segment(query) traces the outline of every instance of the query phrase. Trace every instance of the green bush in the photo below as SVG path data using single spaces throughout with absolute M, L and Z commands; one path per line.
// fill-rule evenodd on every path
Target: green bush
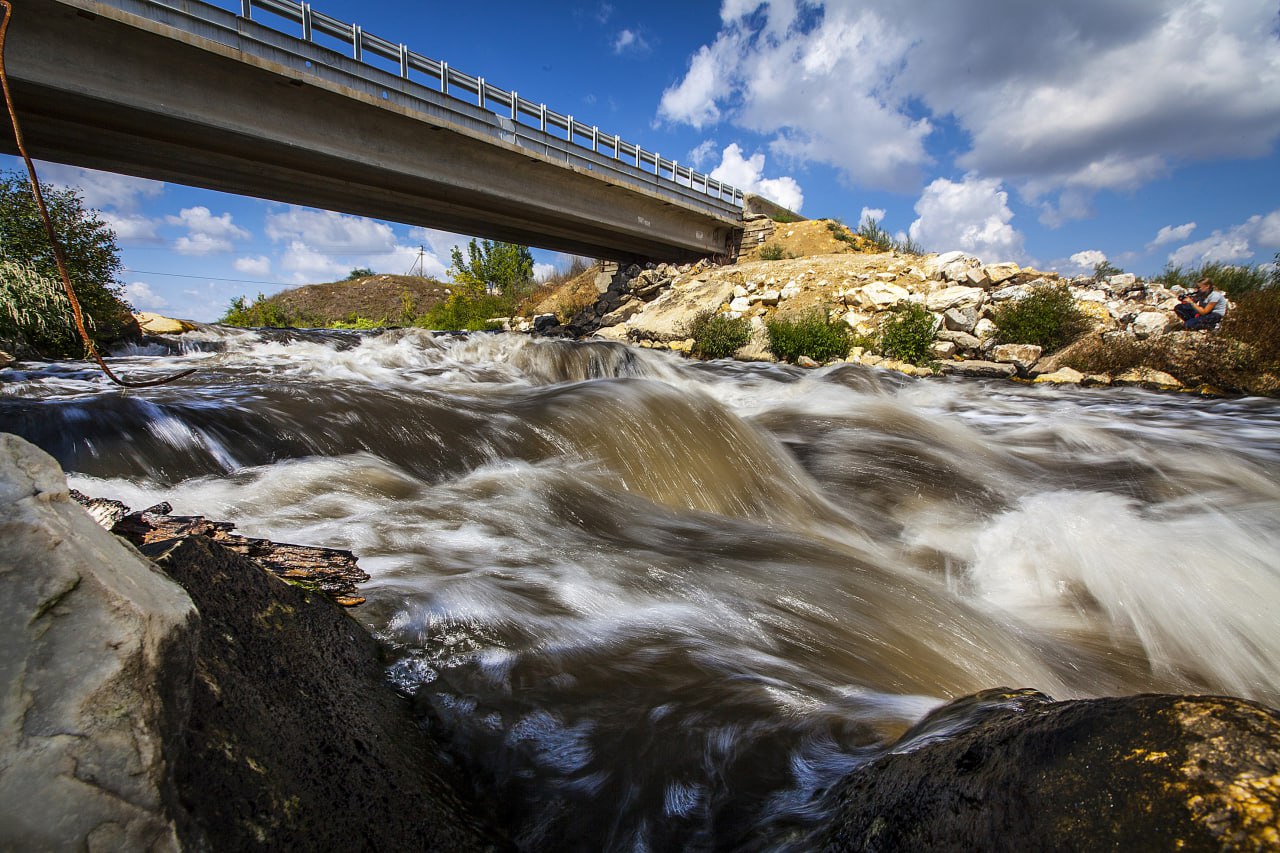
M 497 328 L 497 324 L 490 322 L 492 318 L 511 315 L 513 305 L 510 299 L 500 294 L 477 294 L 469 291 L 454 294 L 447 300 L 435 306 L 414 321 L 414 325 L 429 329 L 443 331 L 485 331 Z
M 21 352 L 25 350 L 66 355 L 83 355 L 84 348 L 75 328 L 71 305 L 60 281 L 43 276 L 29 264 L 0 259 L 0 346 Z M 86 317 L 86 325 L 92 332 L 92 318 Z
M 927 364 L 935 360 L 932 346 L 935 340 L 936 322 L 934 315 L 923 306 L 912 303 L 901 303 L 891 308 L 880 327 L 877 344 L 881 353 L 887 357 L 919 365 Z
M 1056 350 L 1075 340 L 1090 328 L 1090 319 L 1076 306 L 1073 296 L 1064 284 L 1036 286 L 1025 298 L 1008 301 L 996 307 L 991 318 L 998 330 L 999 342 L 1040 345 L 1047 353 Z
M 729 358 L 750 340 L 750 322 L 744 317 L 733 318 L 725 314 L 718 314 L 712 311 L 703 311 L 696 314 L 688 327 L 687 336 L 694 339 L 693 353 L 700 358 L 709 359 Z
M 1115 275 L 1123 274 L 1125 270 L 1113 264 L 1108 260 L 1104 260 L 1094 265 L 1092 277 L 1095 281 L 1099 281 L 1107 279 Z
M 0 259 L 16 266 L 5 267 L 6 293 L 0 314 L 25 317 L 21 343 L 42 356 L 76 358 L 85 356 L 85 348 L 70 319 L 70 300 L 49 295 L 63 288 L 50 243 L 25 172 L 4 172 L 0 174 Z M 85 317 L 87 330 L 98 345 L 106 344 L 135 328 L 119 277 L 121 266 L 114 233 L 98 212 L 85 207 L 77 189 L 44 186 L 42 194 L 62 248 L 67 271 Z M 39 293 L 28 299 L 14 294 L 22 281 L 41 282 L 49 286 L 36 285 Z M 33 313 L 48 309 L 56 313 L 38 319 Z
M 218 322 L 226 325 L 247 328 L 259 328 L 264 327 L 281 328 L 299 325 L 291 320 L 277 303 L 270 300 L 260 292 L 252 304 L 247 304 L 246 297 L 241 296 L 233 298 L 226 312 Z
M 781 246 L 774 244 L 765 244 L 760 247 L 759 252 L 760 259 L 770 261 L 781 260 L 785 258 L 785 253 Z
M 852 343 L 851 331 L 843 322 L 832 323 L 822 314 L 812 314 L 796 318 L 776 317 L 766 323 L 766 328 L 770 351 L 781 360 L 794 363 L 803 355 L 821 363 L 848 356 Z

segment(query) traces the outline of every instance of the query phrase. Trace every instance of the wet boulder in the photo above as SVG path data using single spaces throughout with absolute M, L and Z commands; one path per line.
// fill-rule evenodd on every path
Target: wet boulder
M 907 733 L 889 752 L 845 778 L 838 790 L 836 817 L 822 845 L 828 851 L 1084 849 L 1117 850 L 1273 850 L 1280 847 L 1280 712 L 1248 701 L 1228 697 L 1149 695 L 1057 702 L 1033 691 L 995 690 L 964 699 L 936 711 Z
M 197 612 L 185 592 L 129 546 L 105 531 L 70 496 L 64 475 L 50 455 L 14 435 L 0 434 L 0 699 L 0 850 L 174 850 L 182 836 L 174 802 L 173 765 L 187 702 L 197 639 Z
M 201 612 L 202 626 L 189 715 L 174 776 L 182 805 L 214 850 L 274 849 L 481 850 L 507 847 L 488 827 L 495 825 L 493 813 L 476 808 L 465 795 L 468 786 L 412 715 L 408 702 L 387 684 L 379 646 L 363 627 L 323 595 L 290 585 L 262 570 L 253 561 L 199 535 L 146 546 L 156 563 L 187 589 Z

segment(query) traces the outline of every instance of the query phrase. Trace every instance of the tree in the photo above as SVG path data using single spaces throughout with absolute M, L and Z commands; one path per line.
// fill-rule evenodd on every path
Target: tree
M 68 273 L 95 341 L 105 343 L 118 338 L 133 322 L 118 278 L 121 266 L 114 232 L 96 211 L 86 208 L 76 189 L 45 186 L 42 192 L 65 258 Z M 51 282 L 61 282 L 51 246 L 26 175 L 21 172 L 0 173 L 0 258 L 26 270 L 40 279 Z M 28 336 L 27 343 L 43 355 L 73 357 L 84 354 L 60 342 L 64 336 L 40 336 Z
M 499 294 L 513 304 L 531 289 L 533 282 L 533 260 L 529 247 L 494 241 L 472 239 L 468 245 L 466 259 L 458 247 L 452 248 L 450 273 L 456 284 L 475 295 L 486 294 Z
M 1101 280 L 1116 275 L 1122 274 L 1124 270 L 1114 265 L 1108 260 L 1104 260 L 1094 265 L 1093 278 L 1096 280 Z

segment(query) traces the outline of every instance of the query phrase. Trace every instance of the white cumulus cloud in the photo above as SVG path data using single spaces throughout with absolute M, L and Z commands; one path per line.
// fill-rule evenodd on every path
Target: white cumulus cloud
M 930 251 L 962 250 L 990 262 L 1024 260 L 1023 237 L 1010 223 L 1014 215 L 1008 206 L 1008 196 L 997 179 L 981 178 L 971 174 L 958 182 L 940 178 L 928 185 L 913 208 L 919 217 L 909 227 L 909 235 L 913 241 Z
M 883 209 L 870 208 L 864 206 L 859 214 L 858 226 L 873 220 L 882 225 L 887 212 Z
M 700 127 L 724 119 L 772 138 L 771 151 L 834 166 L 859 186 L 903 190 L 931 164 L 925 143 L 940 122 L 953 122 L 967 139 L 956 158 L 960 168 L 999 179 L 1035 202 L 1068 190 L 1068 198 L 1045 201 L 1044 221 L 1050 225 L 1089 214 L 1091 196 L 1099 190 L 1129 190 L 1194 160 L 1265 156 L 1280 137 L 1280 45 L 1274 4 L 1251 0 L 1079 0 L 1073 3 L 1011 3 L 1006 0 L 920 0 L 907 15 L 896 0 L 724 0 L 719 34 L 690 57 L 687 73 L 664 92 L 659 117 Z
M 154 291 L 148 283 L 138 281 L 127 284 L 124 289 L 125 297 L 133 306 L 136 310 L 145 311 L 158 311 L 168 306 L 168 301 Z
M 747 192 L 756 193 L 798 213 L 803 204 L 803 190 L 792 177 L 764 178 L 763 173 L 766 160 L 764 153 L 757 153 L 745 158 L 741 148 L 737 143 L 732 143 L 723 150 L 720 164 L 709 173 L 713 179 L 726 182 Z
M 261 279 L 269 275 L 271 271 L 271 260 L 267 256 L 260 255 L 256 256 L 248 256 L 237 258 L 233 263 L 233 267 L 237 272 L 254 276 Z
M 1072 254 L 1067 261 L 1057 263 L 1053 265 L 1059 272 L 1071 275 L 1076 275 L 1092 273 L 1099 264 L 1106 263 L 1109 259 L 1105 253 L 1099 250 L 1084 250 Z
M 107 211 L 102 211 L 102 219 L 111 229 L 120 243 L 129 244 L 157 242 L 160 238 L 157 229 L 158 224 L 156 220 L 136 213 L 122 213 Z
M 1154 239 L 1146 246 L 1150 250 L 1160 246 L 1185 240 L 1198 227 L 1194 221 L 1176 226 L 1165 226 L 1159 229 Z
M 182 209 L 177 216 L 169 216 L 165 218 L 169 224 L 185 226 L 189 233 L 175 241 L 174 248 L 178 253 L 197 256 L 233 251 L 233 240 L 249 238 L 249 232 L 233 223 L 231 214 L 226 213 L 216 216 L 205 206 L 196 206 Z
M 266 234 L 272 241 L 283 242 L 300 241 L 328 252 L 369 253 L 389 251 L 395 245 L 395 236 L 390 226 L 385 223 L 364 217 L 291 206 L 284 212 L 268 214 L 265 221 Z
M 1224 229 L 1214 230 L 1208 237 L 1179 247 L 1169 255 L 1169 262 L 1175 265 L 1197 265 L 1205 263 L 1235 263 L 1249 261 L 1259 249 L 1269 251 L 1280 247 L 1280 208 L 1265 215 L 1254 215 L 1243 223 Z

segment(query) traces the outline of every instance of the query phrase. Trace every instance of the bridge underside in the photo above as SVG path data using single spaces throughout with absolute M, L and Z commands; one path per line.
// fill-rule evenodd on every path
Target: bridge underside
M 16 8 L 5 55 L 28 150 L 36 158 L 620 261 L 680 260 L 733 252 L 738 224 L 732 216 L 696 199 L 683 203 L 643 184 L 655 176 L 606 174 L 562 143 L 531 140 L 488 113 L 465 104 L 423 101 L 421 88 L 365 67 L 353 86 L 339 73 L 317 78 L 308 62 L 282 50 L 277 60 L 263 58 L 260 41 L 251 54 L 233 43 L 260 28 L 246 20 L 212 40 L 190 36 L 88 0 L 27 0 Z M 303 45 L 329 64 L 343 58 L 312 45 Z M 12 139 L 5 138 L 0 148 L 16 154 Z

